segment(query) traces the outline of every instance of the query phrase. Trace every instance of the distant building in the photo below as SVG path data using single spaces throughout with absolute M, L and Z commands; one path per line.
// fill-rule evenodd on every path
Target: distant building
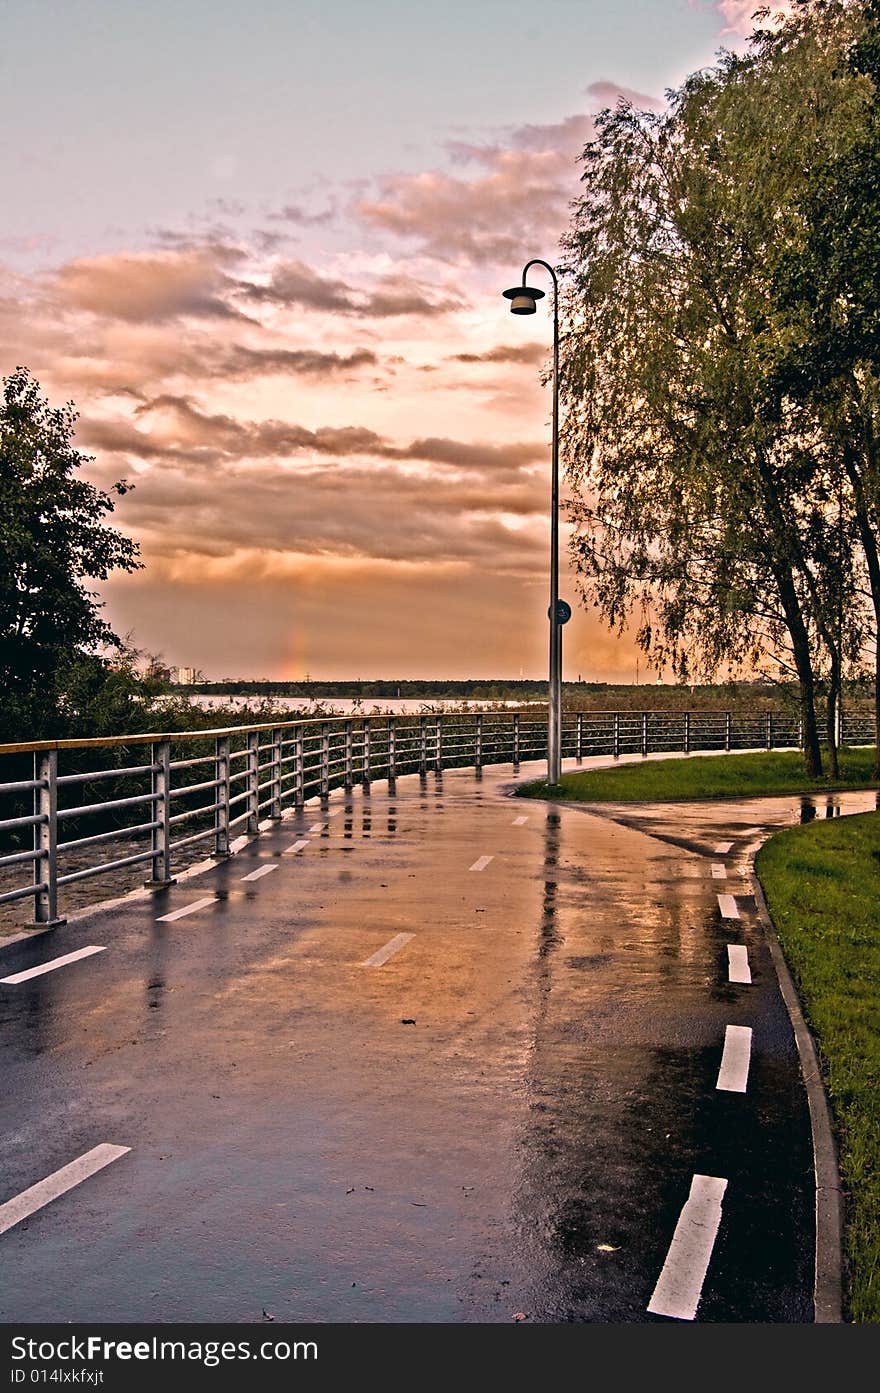
M 167 666 L 158 659 L 151 659 L 147 664 L 145 671 L 146 678 L 150 680 L 162 682 L 169 682 L 174 680 L 172 669 Z
M 171 669 L 171 679 L 175 684 L 187 686 L 192 685 L 201 679 L 201 674 L 198 669 L 190 666 L 178 666 Z

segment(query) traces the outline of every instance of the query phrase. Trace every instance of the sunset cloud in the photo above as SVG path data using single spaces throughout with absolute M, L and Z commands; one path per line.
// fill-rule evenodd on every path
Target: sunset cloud
M 506 364 L 524 364 L 536 366 L 544 361 L 549 353 L 547 345 L 539 343 L 527 343 L 523 345 L 501 344 L 481 353 L 460 353 L 453 355 L 450 361 L 465 363 Z
M 76 443 L 94 458 L 88 472 L 102 487 L 123 476 L 136 485 L 117 505 L 118 524 L 140 543 L 146 566 L 136 579 L 114 579 L 106 589 L 116 627 L 174 659 L 222 672 L 229 615 L 246 593 L 291 614 L 304 631 L 328 621 L 328 605 L 347 604 L 332 622 L 340 646 L 368 627 L 374 662 L 414 670 L 406 645 L 437 638 L 431 670 L 452 670 L 463 661 L 453 627 L 494 617 L 493 648 L 478 661 L 508 672 L 522 648 L 520 610 L 531 615 L 527 651 L 541 655 L 549 530 L 549 399 L 539 380 L 552 347 L 545 307 L 524 336 L 498 295 L 534 245 L 552 256 L 577 187 L 577 157 L 593 131 L 592 116 L 582 112 L 557 123 L 525 125 L 446 145 L 443 168 L 388 175 L 353 193 L 324 190 L 324 207 L 290 201 L 248 223 L 242 203 L 215 200 L 203 224 L 155 233 L 153 250 L 129 249 L 71 260 L 44 274 L 0 280 L 0 350 L 6 362 L 27 361 L 55 401 L 74 395 L 81 413 Z M 346 210 L 352 227 L 368 234 L 369 248 L 357 253 L 323 250 L 321 232 Z M 261 625 L 263 662 L 237 643 L 232 669 L 281 672 L 285 647 Z M 590 103 L 639 97 L 610 83 L 592 88 Z M 291 257 L 286 227 L 315 242 Z M 575 652 L 584 622 L 578 617 L 568 636 Z M 386 646 L 375 647 L 374 632 L 387 632 Z M 423 614 L 409 619 L 416 596 Z
M 241 550 L 284 554 L 482 566 L 487 573 L 544 574 L 546 552 L 546 490 L 543 480 L 524 474 L 512 474 L 499 482 L 479 474 L 469 481 L 453 475 L 426 480 L 398 467 L 378 469 L 336 463 L 322 470 L 291 468 L 280 471 L 262 466 L 219 474 L 213 464 L 197 461 L 185 470 L 165 464 L 140 481 L 128 501 L 128 515 L 154 557 L 172 557 L 182 573 L 192 561 L 192 575 L 205 574 L 198 557 L 223 558 Z
M 747 32 L 754 7 L 745 0 L 645 0 L 636 6 L 558 4 L 539 12 L 524 0 L 493 6 L 348 5 L 343 25 L 332 7 L 265 4 L 248 16 L 242 6 L 123 6 L 95 0 L 76 6 L 13 5 L 3 36 L 16 59 L 4 74 L 7 205 L 0 240 L 0 375 L 26 363 L 53 404 L 74 400 L 85 474 L 103 487 L 124 476 L 135 486 L 116 500 L 114 524 L 139 543 L 145 569 L 102 585 L 112 625 L 139 645 L 214 675 L 374 675 L 546 673 L 553 304 L 549 293 L 530 320 L 512 317 L 500 293 L 533 255 L 557 265 L 598 111 L 622 102 L 657 111 L 663 91 L 711 56 L 722 35 Z M 633 672 L 630 650 L 578 605 L 565 633 L 565 672 Z M 577 580 L 563 558 L 561 592 L 575 603 Z
M 159 323 L 183 317 L 210 318 L 236 318 L 241 314 L 224 297 L 236 284 L 224 269 L 235 256 L 226 249 L 214 247 L 163 255 L 128 254 L 78 260 L 60 268 L 56 283 L 61 300 L 72 308 L 136 323 Z
M 621 100 L 638 110 L 662 111 L 664 105 L 663 101 L 656 97 L 609 81 L 599 81 L 591 84 L 586 90 L 595 109 L 614 108 Z
M 299 260 L 278 263 L 266 284 L 249 284 L 238 287 L 248 299 L 289 308 L 303 308 L 358 316 L 381 318 L 413 314 L 429 316 L 448 313 L 453 304 L 448 300 L 438 302 L 429 298 L 415 278 L 401 274 L 379 277 L 370 286 L 356 287 L 343 280 L 319 273 Z
M 368 456 L 376 459 L 424 462 L 467 470 L 475 469 L 501 471 L 517 470 L 542 458 L 546 452 L 544 445 L 520 442 L 502 445 L 435 437 L 419 438 L 404 446 L 388 440 L 368 428 L 357 426 L 327 426 L 312 430 L 298 424 L 274 420 L 254 421 L 241 420 L 225 414 L 208 412 L 188 397 L 165 394 L 136 404 L 131 418 L 90 419 L 79 425 L 78 440 L 87 448 L 108 450 L 142 460 L 174 460 L 184 463 L 244 462 L 268 458 L 282 460 L 305 455 L 340 458 Z
M 516 126 L 489 143 L 454 141 L 447 148 L 454 165 L 475 171 L 471 177 L 440 170 L 392 176 L 381 182 L 376 195 L 359 200 L 356 210 L 368 224 L 410 242 L 424 254 L 445 262 L 465 259 L 481 266 L 518 260 L 523 246 L 539 244 L 555 247 L 567 218 L 568 205 L 576 191 L 578 158 L 594 130 L 591 116 L 577 113 L 556 124 Z

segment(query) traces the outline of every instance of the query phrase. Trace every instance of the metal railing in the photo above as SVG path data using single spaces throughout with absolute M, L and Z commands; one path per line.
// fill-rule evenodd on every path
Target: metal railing
M 18 763 L 33 758 L 33 776 L 0 782 L 0 830 L 9 850 L 0 843 L 0 875 L 4 884 L 17 867 L 29 867 L 28 882 L 0 890 L 0 905 L 32 897 L 35 924 L 57 923 L 60 887 L 141 864 L 148 868 L 148 886 L 169 886 L 182 851 L 204 843 L 213 857 L 232 855 L 234 832 L 249 838 L 313 796 L 324 797 L 334 788 L 442 771 L 447 768 L 521 762 L 547 757 L 546 711 L 535 705 L 521 710 L 337 717 L 199 731 L 0 745 L 0 757 Z M 562 753 L 565 758 L 666 752 L 794 748 L 802 744 L 797 720 L 769 713 L 746 717 L 727 712 L 618 711 L 562 714 Z M 873 732 L 869 718 L 849 717 L 843 733 L 845 743 L 870 743 Z M 92 864 L 91 849 L 123 842 L 133 849 Z M 132 760 L 112 767 L 91 767 L 92 760 L 106 757 Z M 73 852 L 88 863 L 67 869 Z M 65 771 L 58 761 L 89 765 Z M 108 786 L 111 797 L 97 797 Z

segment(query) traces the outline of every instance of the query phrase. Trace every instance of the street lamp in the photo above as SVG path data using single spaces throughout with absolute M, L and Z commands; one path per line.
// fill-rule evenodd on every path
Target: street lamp
M 544 298 L 544 291 L 526 284 L 526 276 L 532 266 L 541 266 L 549 272 L 553 285 L 553 318 L 554 322 L 553 361 L 551 526 L 550 583 L 550 602 L 548 614 L 550 625 L 548 727 L 548 784 L 559 784 L 561 769 L 561 728 L 562 626 L 570 616 L 571 611 L 567 604 L 559 600 L 558 514 L 559 488 L 558 444 L 559 360 L 558 280 L 553 267 L 543 259 L 531 259 L 524 267 L 521 284 L 503 292 L 513 314 L 532 314 L 536 312 L 538 299 Z

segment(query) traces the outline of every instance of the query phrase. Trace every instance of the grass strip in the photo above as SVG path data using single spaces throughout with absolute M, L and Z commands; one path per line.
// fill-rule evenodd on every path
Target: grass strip
M 820 1052 L 823 1075 L 836 1124 L 845 1208 L 846 1303 L 849 1318 L 856 1322 L 880 1322 L 880 994 L 880 812 L 815 822 L 783 831 L 765 843 L 757 858 L 757 870 L 776 929 Z
M 585 802 L 636 802 L 748 797 L 836 791 L 879 786 L 873 777 L 874 749 L 859 748 L 841 750 L 839 779 L 809 778 L 804 771 L 802 755 L 796 751 L 721 755 L 644 761 L 609 768 L 581 770 L 562 774 L 560 785 L 552 787 L 542 779 L 519 788 L 520 797 L 567 799 Z

